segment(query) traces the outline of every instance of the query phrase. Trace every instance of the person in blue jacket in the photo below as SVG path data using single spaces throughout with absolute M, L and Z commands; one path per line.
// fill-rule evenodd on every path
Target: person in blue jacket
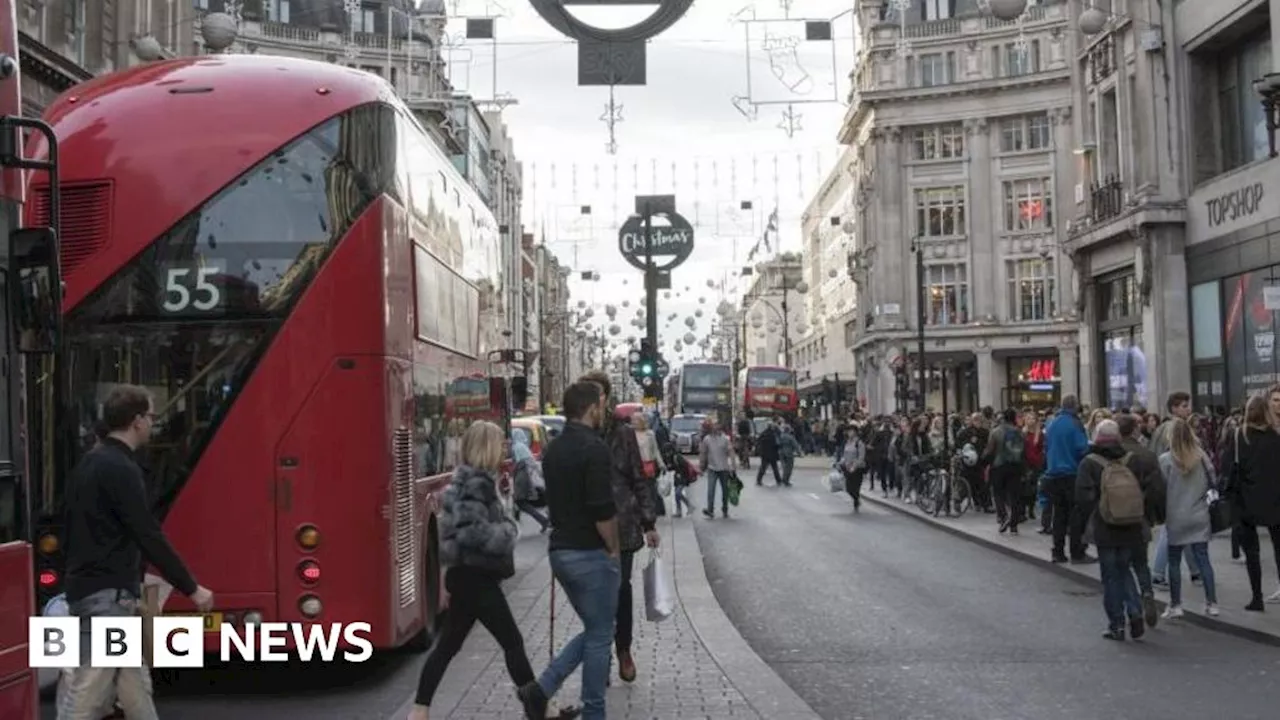
M 1087 554 L 1083 537 L 1087 518 L 1075 507 L 1074 488 L 1079 464 L 1088 452 L 1089 440 L 1079 414 L 1079 401 L 1073 394 L 1062 397 L 1061 408 L 1046 428 L 1046 466 L 1044 481 L 1050 500 L 1053 519 L 1053 541 L 1052 560 L 1056 563 L 1072 562 L 1078 564 L 1092 562 L 1096 559 Z M 1064 552 L 1068 546 L 1069 538 L 1070 558 Z

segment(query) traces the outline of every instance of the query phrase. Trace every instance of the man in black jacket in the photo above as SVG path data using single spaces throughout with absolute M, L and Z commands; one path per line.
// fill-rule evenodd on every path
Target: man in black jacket
M 543 457 L 548 506 L 552 527 L 549 543 L 549 559 L 553 574 L 582 621 L 583 630 L 563 647 L 536 682 L 521 687 L 518 692 L 528 718 L 538 717 L 569 676 L 582 665 L 581 699 L 583 720 L 605 719 L 605 692 L 610 669 L 609 645 L 613 639 L 621 579 L 620 558 L 619 512 L 613 487 L 611 450 L 598 431 L 604 417 L 606 400 L 601 386 L 589 381 L 578 381 L 565 390 L 562 405 L 567 422 L 560 436 L 550 443 Z
M 121 384 L 110 393 L 103 406 L 103 424 L 106 434 L 100 445 L 83 457 L 70 475 L 66 493 L 66 594 L 71 614 L 82 619 L 82 663 L 73 674 L 58 717 L 97 719 L 91 715 L 115 699 L 129 720 L 150 720 L 156 717 L 148 668 L 89 668 L 91 617 L 136 617 L 140 598 L 144 559 L 156 567 L 168 582 L 192 599 L 201 613 L 212 609 L 213 595 L 208 589 L 198 585 L 168 541 L 150 509 L 143 473 L 133 455 L 149 439 L 155 419 L 154 403 L 146 388 Z
M 760 459 L 760 464 L 757 476 L 757 486 L 762 486 L 765 470 L 771 468 L 777 487 L 789 486 L 789 482 L 784 481 L 778 466 L 779 456 L 779 449 L 780 419 L 775 417 L 771 422 L 766 425 L 757 438 L 756 446 Z
M 1149 539 L 1151 522 L 1163 482 L 1158 467 L 1151 467 L 1125 449 L 1119 425 L 1113 420 L 1103 420 L 1097 424 L 1089 455 L 1080 463 L 1075 484 L 1075 500 L 1087 522 L 1087 528 L 1097 549 L 1103 590 L 1103 604 L 1108 623 L 1104 638 L 1120 641 L 1125 640 L 1125 621 L 1127 617 L 1131 637 L 1138 640 L 1145 632 L 1145 616 L 1154 611 L 1154 603 L 1142 599 L 1133 572 L 1135 565 L 1145 565 L 1146 545 Z M 1132 506 L 1137 511 L 1122 524 L 1107 523 L 1101 508 L 1105 493 L 1103 486 L 1108 466 L 1114 464 L 1124 467 L 1132 477 L 1129 484 L 1136 480 L 1141 491 L 1141 506 Z M 1117 488 L 1117 497 L 1124 497 Z

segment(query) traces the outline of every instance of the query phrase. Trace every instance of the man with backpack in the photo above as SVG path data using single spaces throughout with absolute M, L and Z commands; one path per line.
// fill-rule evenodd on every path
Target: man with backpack
M 1018 534 L 1022 504 L 1023 478 L 1025 471 L 1025 440 L 1018 422 L 1018 415 L 1016 409 L 1008 408 L 1003 411 L 1000 423 L 990 434 L 984 455 L 990 462 L 990 474 L 991 488 L 997 512 L 1000 533 Z
M 1090 452 L 1080 464 L 1075 485 L 1075 501 L 1088 519 L 1087 528 L 1097 549 L 1103 592 L 1103 603 L 1108 622 L 1103 638 L 1124 641 L 1126 618 L 1130 636 L 1136 640 L 1145 633 L 1144 604 L 1131 569 L 1140 558 L 1144 563 L 1152 513 L 1162 483 L 1159 470 L 1138 462 L 1124 447 L 1118 424 L 1112 420 L 1105 420 L 1097 424 Z

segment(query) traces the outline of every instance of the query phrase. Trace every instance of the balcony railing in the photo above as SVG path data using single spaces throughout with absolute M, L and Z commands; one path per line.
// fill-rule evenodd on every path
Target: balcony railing
M 960 18 L 948 18 L 909 25 L 905 27 L 905 35 L 910 38 L 922 38 L 946 36 L 959 34 L 962 29 Z
M 1115 176 L 1110 176 L 1101 183 L 1095 183 L 1091 185 L 1090 202 L 1090 215 L 1094 223 L 1104 222 L 1118 216 L 1123 208 L 1123 192 L 1121 180 Z
M 1105 80 L 1116 72 L 1116 48 L 1114 35 L 1108 35 L 1091 47 L 1088 52 L 1088 63 L 1091 82 L 1095 85 Z

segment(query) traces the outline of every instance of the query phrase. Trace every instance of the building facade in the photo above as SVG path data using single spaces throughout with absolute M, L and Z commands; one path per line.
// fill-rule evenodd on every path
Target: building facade
M 792 253 L 784 253 L 750 268 L 750 283 L 741 304 L 742 358 L 747 366 L 794 366 L 795 348 L 808 331 L 806 318 L 805 295 L 808 290 L 802 257 Z
M 802 235 L 804 239 L 803 274 L 808 285 L 817 291 L 805 294 L 805 314 L 809 331 L 797 342 L 792 354 L 792 362 L 797 374 L 798 391 L 807 415 L 811 417 L 830 417 L 848 411 L 857 400 L 857 384 L 852 346 L 857 324 L 857 292 L 853 278 L 847 271 L 847 258 L 856 243 L 857 148 L 849 147 L 828 175 L 802 216 Z
M 1240 407 L 1249 395 L 1280 381 L 1280 360 L 1276 355 L 1277 325 L 1280 321 L 1280 160 L 1272 155 L 1271 136 L 1255 82 L 1272 73 L 1273 86 L 1280 91 L 1280 55 L 1272 44 L 1280 25 L 1280 0 L 1222 0 L 1210 3 L 1185 1 L 1165 9 L 1164 24 L 1172 18 L 1173 36 L 1166 39 L 1181 73 L 1175 74 L 1188 127 L 1177 150 L 1189 169 L 1186 215 L 1184 282 L 1182 288 L 1162 286 L 1159 271 L 1155 277 L 1157 291 L 1178 309 L 1155 317 L 1155 330 L 1170 339 L 1161 345 L 1148 345 L 1152 351 L 1171 349 L 1173 357 L 1163 362 L 1149 353 L 1146 362 L 1158 371 L 1175 362 L 1181 371 L 1165 388 L 1191 391 L 1196 409 Z
M 1176 43 L 1165 37 L 1165 28 L 1174 28 L 1172 4 L 1164 9 L 1152 0 L 1114 2 L 1102 33 L 1073 32 L 1074 109 L 1081 121 L 1073 126 L 1077 170 L 1075 215 L 1069 230 L 1068 250 L 1074 262 L 1080 350 L 1079 396 L 1088 405 L 1115 408 L 1137 405 L 1160 410 L 1168 391 L 1189 388 L 1187 277 L 1186 251 L 1187 129 L 1178 106 L 1185 69 Z M 1073 27 L 1080 27 L 1085 4 L 1074 0 L 1070 6 Z
M 1265 0 L 1157 3 L 1152 0 L 1117 1 L 1105 18 L 1089 17 L 1086 3 L 1072 2 L 1074 18 L 1082 29 L 1077 50 L 1076 108 L 1089 120 L 1078 128 L 1081 191 L 1070 243 L 1080 275 L 1082 398 L 1098 406 L 1146 405 L 1161 412 L 1169 392 L 1189 391 L 1198 412 L 1241 406 L 1248 395 L 1280 381 L 1274 343 L 1280 294 L 1270 288 L 1280 280 L 1280 161 L 1273 157 L 1266 114 L 1255 82 L 1280 69 L 1271 41 L 1280 18 L 1280 2 Z
M 983 13 L 975 0 L 913 2 L 902 14 L 884 0 L 859 0 L 858 9 L 862 35 L 849 108 L 840 141 L 854 148 L 856 237 L 849 265 L 855 279 L 860 317 L 853 346 L 860 391 L 872 413 L 905 409 L 895 374 L 910 371 L 912 391 L 918 390 L 919 316 L 923 315 L 924 363 L 929 372 L 922 404 L 941 410 L 945 377 L 947 409 L 966 411 L 986 406 L 1052 406 L 1065 388 L 1077 387 L 1078 337 L 1066 244 L 1067 215 L 1061 209 L 1076 185 L 1068 5 L 1061 1 L 1034 2 L 1020 22 L 1003 22 Z
M 169 52 L 178 54 L 192 47 L 193 27 L 197 12 L 190 2 L 163 3 L 144 0 L 65 0 L 57 3 L 38 0 L 17 0 L 15 4 L 18 28 L 23 111 L 26 116 L 38 117 L 56 96 L 83 80 L 141 62 L 131 49 L 139 38 L 150 37 Z

